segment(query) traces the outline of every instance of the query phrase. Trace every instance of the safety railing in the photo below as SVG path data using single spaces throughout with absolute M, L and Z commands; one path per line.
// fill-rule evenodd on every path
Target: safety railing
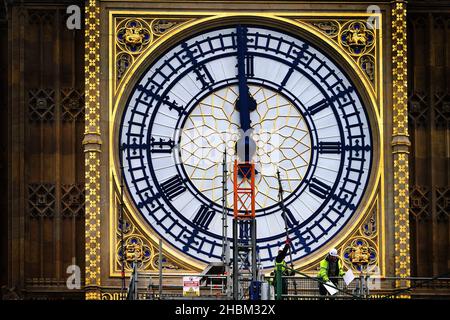
M 323 280 L 305 274 L 298 271 L 287 268 L 293 276 L 282 276 L 281 269 L 276 271 L 276 276 L 268 281 L 275 281 L 275 298 L 280 300 L 289 299 L 389 299 L 413 295 L 417 293 L 422 289 L 428 289 L 435 290 L 435 295 L 440 293 L 436 290 L 443 289 L 442 296 L 446 296 L 450 298 L 450 278 L 443 275 L 429 278 L 407 277 L 386 277 L 382 278 L 374 276 L 370 277 L 367 275 L 362 274 L 347 285 L 342 278 L 331 279 L 335 284 L 335 289 L 338 291 L 333 295 L 329 295 L 325 287 L 320 290 L 320 286 L 324 285 Z M 276 279 L 281 276 L 282 281 L 279 285 Z M 398 285 L 406 282 L 408 286 L 400 286 Z
M 319 288 L 321 281 L 315 277 L 297 272 L 291 276 L 281 276 L 281 291 L 278 296 L 275 277 L 265 277 L 261 280 L 268 283 L 272 294 L 267 295 L 271 299 L 294 300 L 341 299 L 392 299 L 407 294 L 412 296 L 424 291 L 432 292 L 435 297 L 440 292 L 440 296 L 450 298 L 450 278 L 422 278 L 412 277 L 406 278 L 390 277 L 380 278 L 376 277 L 366 278 L 364 284 L 370 289 L 365 292 L 359 276 L 347 286 L 342 278 L 335 279 L 337 292 L 333 295 L 321 295 Z M 139 280 L 133 290 L 136 290 L 138 299 L 227 299 L 226 288 L 227 276 L 201 276 L 200 289 L 200 297 L 183 297 L 183 288 L 182 277 L 187 275 L 176 275 L 165 277 L 160 287 L 158 276 L 145 273 L 139 273 Z M 241 279 L 240 284 L 240 299 L 247 301 L 250 297 L 250 279 Z M 398 280 L 408 280 L 409 287 L 398 287 Z
M 197 297 L 183 297 L 183 287 L 182 278 L 191 276 L 200 278 L 200 295 L 203 299 L 207 299 L 211 298 L 220 299 L 226 298 L 226 284 L 227 278 L 226 276 L 204 275 L 188 275 L 184 274 L 179 276 L 171 277 L 160 284 L 157 280 L 159 276 L 153 276 L 149 274 L 143 273 L 139 276 L 141 284 L 139 289 L 142 294 L 145 292 L 146 299 L 177 299 L 181 298 L 186 299 L 193 299 Z M 160 296 L 160 292 L 163 294 Z

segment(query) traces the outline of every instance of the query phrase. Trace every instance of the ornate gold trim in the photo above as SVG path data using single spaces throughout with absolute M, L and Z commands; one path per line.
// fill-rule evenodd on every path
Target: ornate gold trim
M 114 92 L 116 93 L 118 88 L 126 77 L 127 73 L 135 63 L 139 63 L 139 59 L 150 47 L 155 45 L 164 35 L 192 20 L 188 18 L 154 17 L 149 17 L 143 16 L 139 17 L 119 16 L 113 17 L 114 43 L 112 46 L 114 61 L 113 66 L 113 82 Z
M 85 273 L 85 281 L 86 299 L 101 299 L 100 287 L 101 283 L 100 256 L 100 210 L 100 151 L 101 142 L 100 133 L 100 89 L 99 85 L 100 79 L 100 5 L 98 0 L 90 0 L 86 5 L 85 12 L 85 94 L 86 100 L 85 109 L 85 135 L 83 143 L 85 155 L 85 184 L 86 193 L 85 200 L 86 211 L 85 226 L 85 236 L 86 240 L 85 247 L 86 262 Z
M 392 143 L 393 153 L 394 175 L 394 214 L 395 268 L 395 276 L 405 278 L 410 276 L 409 221 L 409 178 L 408 157 L 410 144 L 408 130 L 407 95 L 407 40 L 406 1 L 399 0 L 392 3 L 392 66 L 393 88 L 393 139 Z M 395 282 L 398 287 L 410 287 L 410 281 L 403 280 Z
M 359 19 L 324 19 L 312 19 L 311 20 L 299 19 L 300 23 L 305 21 L 330 39 L 342 49 L 342 52 L 347 54 L 357 65 L 360 70 L 365 76 L 371 85 L 375 95 L 378 89 L 377 76 L 377 72 L 376 68 L 377 64 L 376 40 L 378 37 L 379 30 L 372 27 L 365 20 Z
M 325 17 L 332 21 L 345 19 L 359 21 L 366 19 L 372 14 L 343 12 L 337 13 L 310 13 L 300 14 L 251 12 L 247 13 L 201 12 L 174 12 L 164 14 L 164 18 L 171 17 L 175 19 L 190 18 L 190 20 L 178 28 L 167 33 L 159 41 L 152 44 L 140 56 L 138 61 L 132 65 L 119 86 L 115 88 L 112 80 L 115 58 L 113 54 L 114 40 L 114 28 L 110 27 L 110 105 L 109 109 L 110 121 L 110 132 L 109 136 L 110 152 L 110 181 L 117 179 L 117 154 L 113 147 L 117 133 L 114 128 L 121 111 L 121 107 L 127 93 L 126 84 L 136 79 L 134 73 L 139 71 L 155 54 L 168 46 L 182 33 L 189 33 L 191 29 L 197 31 L 207 26 L 224 24 L 233 19 L 256 19 L 277 25 L 284 24 L 325 44 L 335 56 L 340 57 L 340 61 L 345 61 L 347 68 L 352 70 L 355 80 L 360 82 L 360 87 L 364 88 L 363 93 L 366 97 L 366 102 L 370 104 L 371 120 L 373 127 L 374 139 L 378 149 L 374 155 L 372 174 L 369 184 L 371 191 L 366 194 L 355 217 L 336 239 L 310 257 L 296 266 L 298 269 L 314 272 L 313 268 L 317 266 L 318 262 L 331 247 L 343 248 L 347 240 L 353 237 L 375 206 L 379 220 L 377 227 L 377 236 L 370 238 L 378 247 L 378 264 L 380 268 L 380 276 L 385 276 L 384 249 L 384 229 L 385 209 L 384 202 L 378 199 L 383 199 L 384 192 L 383 107 L 383 69 L 381 55 L 382 40 L 381 39 L 382 29 L 377 31 L 373 46 L 370 50 L 376 59 L 376 71 L 375 80 L 377 91 L 375 92 L 373 85 L 358 65 L 358 61 L 336 42 L 330 38 L 311 24 L 311 20 Z M 130 201 L 125 196 L 125 205 L 132 217 L 143 233 L 148 235 L 155 244 L 157 239 L 143 220 L 134 214 L 134 208 Z M 135 17 L 143 18 L 147 17 L 154 18 L 162 14 L 155 12 L 109 11 L 110 26 L 114 26 L 112 22 L 116 16 Z M 183 261 L 198 272 L 205 266 L 180 254 L 168 244 L 165 244 L 165 251 L 169 257 Z M 113 200 L 116 196 L 114 184 L 118 185 L 118 180 L 110 184 L 110 218 L 116 220 Z M 114 255 L 110 255 L 110 276 L 116 277 L 120 275 L 114 267 Z M 110 222 L 110 247 L 112 253 L 114 246 L 114 223 Z M 379 14 L 380 28 L 383 15 Z
M 159 251 L 158 244 L 151 240 L 136 221 L 128 210 L 126 206 L 124 206 L 123 218 L 124 222 L 124 241 L 125 263 L 125 273 L 131 273 L 132 269 L 131 262 L 134 261 L 138 262 L 138 270 L 156 274 L 159 269 Z M 112 254 L 116 255 L 112 260 L 114 264 L 111 269 L 115 275 L 121 274 L 121 234 L 119 225 L 120 189 L 116 184 L 114 194 L 114 216 L 112 220 L 114 234 L 111 236 L 114 237 L 114 244 Z M 176 273 L 187 273 L 198 272 L 198 270 L 193 269 L 185 262 L 165 255 L 163 251 L 163 270 L 166 274 L 167 272 Z

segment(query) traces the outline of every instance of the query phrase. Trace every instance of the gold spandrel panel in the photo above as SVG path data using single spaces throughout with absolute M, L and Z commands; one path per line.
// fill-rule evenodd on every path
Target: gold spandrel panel
M 116 184 L 114 195 L 115 197 L 115 214 L 113 220 L 114 242 L 113 240 L 111 251 L 113 253 L 111 269 L 111 276 L 120 277 L 122 269 L 122 260 L 124 263 L 124 270 L 127 277 L 132 271 L 132 263 L 136 262 L 139 271 L 154 273 L 158 273 L 159 269 L 159 244 L 147 236 L 145 232 L 140 228 L 140 223 L 135 220 L 132 214 L 128 211 L 126 206 L 124 206 L 123 213 L 123 246 L 122 239 L 120 222 L 120 190 Z M 198 272 L 199 270 L 194 268 L 166 252 L 163 246 L 163 273 L 189 273 Z
M 131 68 L 147 50 L 156 45 L 163 38 L 172 31 L 193 20 L 192 19 L 179 17 L 180 18 L 164 17 L 151 17 L 145 16 L 135 16 L 131 17 L 123 16 L 114 17 L 114 32 L 113 37 L 112 56 L 114 60 L 112 65 L 113 89 L 116 94 L 118 88 L 126 77 L 127 73 Z
M 298 21 L 309 24 L 326 36 L 339 46 L 346 55 L 353 60 L 371 85 L 376 95 L 378 88 L 377 53 L 379 51 L 378 46 L 379 29 L 375 27 L 377 23 L 369 23 L 367 17 L 362 18 L 344 19 L 299 19 Z

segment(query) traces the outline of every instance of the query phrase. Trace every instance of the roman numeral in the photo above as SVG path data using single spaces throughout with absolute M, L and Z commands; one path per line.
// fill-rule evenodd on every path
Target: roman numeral
M 319 142 L 319 147 L 318 147 L 320 155 L 321 154 L 338 154 L 342 152 L 341 143 L 339 142 Z
M 309 191 L 313 194 L 322 199 L 325 199 L 329 193 L 331 189 L 329 186 L 319 180 L 315 178 L 312 178 L 310 183 L 309 186 Z
M 338 93 L 328 99 L 323 99 L 309 107 L 308 108 L 308 112 L 312 115 L 314 115 L 319 112 L 329 107 L 332 102 L 336 101 L 341 98 L 343 99 L 343 102 L 347 102 L 349 99 L 345 96 L 350 93 L 354 91 L 354 89 L 350 87 L 343 90 L 339 87 L 337 87 L 337 89 Z
M 169 200 L 173 200 L 173 199 L 187 190 L 183 182 L 182 178 L 178 175 L 177 175 L 160 184 L 164 193 L 169 199 Z
M 215 214 L 215 211 L 210 209 L 207 205 L 202 205 L 196 214 L 193 220 L 193 223 L 206 230 L 208 230 L 210 224 Z
M 169 110 L 173 110 L 177 111 L 179 115 L 185 113 L 184 108 L 183 106 L 178 105 L 178 104 L 174 99 L 171 103 L 170 98 L 170 97 L 166 95 L 163 99 L 159 94 L 158 94 L 154 92 L 155 88 L 154 84 L 148 89 L 141 85 L 138 85 L 137 88 L 139 90 L 143 93 L 143 98 L 147 104 L 150 104 L 150 98 L 155 100 L 158 102 L 160 102 L 165 105 L 168 106 Z
M 301 59 L 305 58 L 304 57 L 304 52 L 307 50 L 308 46 L 307 44 L 303 44 L 301 50 L 294 50 L 293 52 L 296 56 L 296 57 L 292 63 L 291 62 L 290 68 L 281 83 L 281 87 L 284 87 L 293 73 L 295 69 L 299 64 Z
M 188 59 L 192 64 L 194 68 L 193 70 L 196 75 L 196 80 L 200 81 L 203 89 L 213 84 L 214 84 L 214 80 L 208 69 L 205 65 L 200 65 L 197 60 L 194 56 L 194 54 L 200 52 L 200 56 L 204 55 L 201 48 L 198 43 L 196 43 L 197 49 L 190 50 L 186 42 L 181 45 L 185 51 L 186 55 L 182 56 L 182 59 Z
M 161 138 L 158 140 L 153 137 L 150 140 L 150 152 L 155 153 L 171 153 L 174 146 L 174 142 L 172 139 L 164 140 Z
M 296 220 L 293 214 L 290 209 L 286 208 L 285 207 L 285 211 L 283 213 L 286 219 L 286 222 L 289 228 L 293 228 L 294 226 L 298 225 L 298 220 Z

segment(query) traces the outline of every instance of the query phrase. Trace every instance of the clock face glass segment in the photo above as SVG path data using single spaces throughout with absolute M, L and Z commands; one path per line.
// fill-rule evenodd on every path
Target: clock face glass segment
M 278 182 L 275 171 L 280 170 L 289 236 L 292 241 L 292 254 L 294 261 L 306 257 L 331 240 L 349 221 L 355 214 L 368 185 L 372 163 L 373 143 L 368 115 L 356 89 L 344 71 L 327 55 L 312 44 L 294 36 L 272 28 L 246 26 L 247 51 L 245 57 L 245 75 L 250 95 L 256 101 L 256 110 L 250 112 L 251 136 L 257 145 L 253 159 L 257 173 L 255 178 L 256 198 L 257 244 L 260 262 L 264 268 L 271 268 L 279 246 L 286 238 L 285 227 L 278 196 Z M 236 142 L 240 136 L 240 112 L 235 108 L 239 95 L 237 57 L 238 40 L 236 27 L 231 26 L 207 31 L 182 41 L 172 47 L 153 62 L 133 88 L 126 104 L 120 123 L 119 144 L 126 188 L 138 211 L 158 234 L 182 252 L 204 262 L 219 261 L 222 253 L 222 171 L 223 153 L 227 152 L 227 210 L 230 227 L 232 218 L 233 188 L 232 174 Z M 228 228 L 230 240 L 232 228 Z
M 308 126 L 297 108 L 278 92 L 259 86 L 250 85 L 250 92 L 257 104 L 256 110 L 251 113 L 251 118 L 253 131 L 251 135 L 257 146 L 256 153 L 254 160 L 258 174 L 255 176 L 256 210 L 260 211 L 274 205 L 279 205 L 278 194 L 278 180 L 276 174 L 277 168 L 285 179 L 284 188 L 285 198 L 298 188 L 307 171 L 311 154 L 311 141 Z M 231 85 L 213 92 L 202 100 L 189 115 L 185 124 L 182 129 L 180 145 L 181 161 L 189 179 L 201 193 L 209 199 L 220 205 L 222 200 L 223 152 L 227 150 L 227 159 L 233 159 L 236 142 L 240 136 L 239 132 L 240 128 L 239 112 L 235 107 L 236 101 L 239 95 L 237 85 Z M 233 204 L 233 175 L 229 174 L 227 181 L 227 201 L 229 205 Z M 233 170 L 232 161 L 227 166 L 229 173 Z

